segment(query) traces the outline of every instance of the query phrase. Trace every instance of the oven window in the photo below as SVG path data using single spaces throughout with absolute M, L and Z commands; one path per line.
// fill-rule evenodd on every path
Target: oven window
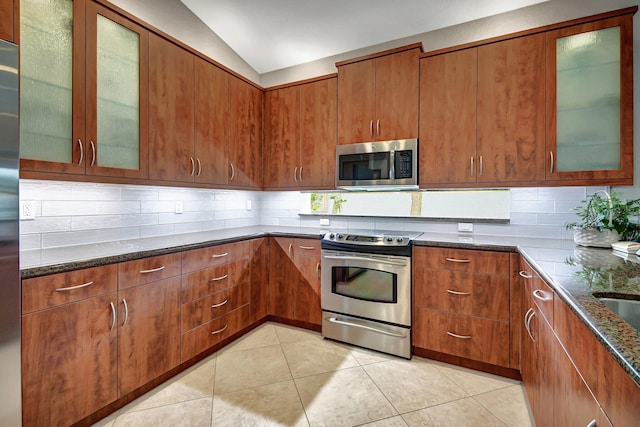
M 390 179 L 389 173 L 390 169 L 390 152 L 379 152 L 377 153 L 369 153 L 346 155 L 339 155 L 339 171 L 341 180 L 371 180 Z
M 374 302 L 393 303 L 397 303 L 397 275 L 389 272 L 371 269 L 354 267 L 332 267 L 332 293 L 347 297 Z

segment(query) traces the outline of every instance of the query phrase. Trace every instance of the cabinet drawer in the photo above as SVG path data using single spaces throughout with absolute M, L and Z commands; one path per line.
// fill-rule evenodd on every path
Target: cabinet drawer
M 414 254 L 413 259 L 414 265 L 418 268 L 423 267 L 428 268 L 452 270 L 501 275 L 509 275 L 509 254 L 500 252 L 460 249 L 444 248 L 422 247 L 414 247 Z
M 314 239 L 293 239 L 293 246 L 292 250 L 294 255 L 307 256 L 313 256 L 320 257 L 320 245 L 321 241 Z
M 182 315 L 182 331 L 185 332 L 198 326 L 208 321 L 219 317 L 249 302 L 249 287 L 248 282 L 240 285 L 214 293 L 182 305 L 181 309 Z
M 182 335 L 182 344 L 181 361 L 184 362 L 212 347 L 248 325 L 247 321 L 250 317 L 249 305 L 245 305 L 221 317 L 212 320 Z
M 443 312 L 418 307 L 415 311 L 414 334 L 414 346 L 501 366 L 509 367 L 509 323 Z
M 182 276 L 181 279 L 181 302 L 185 303 L 221 290 L 231 287 L 233 283 L 229 275 L 229 266 L 225 264 L 219 266 L 193 272 Z
M 22 280 L 22 310 L 23 314 L 59 305 L 64 304 L 115 291 L 117 286 L 117 265 L 111 265 L 79 270 Z
M 126 289 L 135 286 L 179 275 L 181 270 L 181 253 L 175 253 L 162 256 L 147 258 L 121 263 L 118 266 L 118 289 Z
M 549 324 L 553 327 L 554 323 L 554 302 L 555 294 L 539 275 L 534 271 L 531 272 L 532 278 L 529 280 L 525 280 L 525 284 L 524 289 L 527 294 L 531 296 L 531 300 L 535 302 L 536 305 Z
M 458 271 L 441 270 L 421 268 L 416 268 L 414 279 L 415 305 L 455 313 L 475 316 L 504 321 L 509 321 L 509 276 L 502 276 L 470 273 Z
M 226 264 L 232 261 L 235 257 L 233 249 L 233 245 L 219 245 L 206 248 L 185 252 L 182 255 L 182 272 L 184 273 L 202 269 Z

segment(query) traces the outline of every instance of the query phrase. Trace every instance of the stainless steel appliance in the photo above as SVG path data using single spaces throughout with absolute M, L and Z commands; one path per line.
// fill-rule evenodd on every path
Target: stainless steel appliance
M 19 179 L 19 154 L 18 49 L 16 45 L 0 40 L 0 278 L 0 403 L 0 426 L 21 426 L 21 337 L 19 257 L 18 189 Z
M 411 358 L 411 249 L 413 240 L 422 233 L 392 232 L 359 232 L 355 233 L 331 232 L 325 234 L 321 243 L 321 269 L 322 336 L 406 358 Z
M 407 139 L 405 140 L 397 140 L 343 145 L 339 145 L 336 150 L 336 186 L 341 189 L 356 191 L 418 190 L 418 139 Z

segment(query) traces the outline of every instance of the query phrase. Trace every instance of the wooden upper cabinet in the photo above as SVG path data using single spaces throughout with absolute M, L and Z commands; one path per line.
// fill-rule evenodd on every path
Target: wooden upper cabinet
M 587 185 L 603 180 L 610 184 L 633 184 L 633 14 L 637 7 L 625 15 L 546 32 L 547 54 L 547 135 L 546 180 L 581 180 Z
M 332 77 L 311 82 L 267 91 L 265 95 L 265 132 L 264 171 L 266 188 L 333 188 L 335 181 L 335 164 L 337 88 L 336 78 Z
M 193 55 L 172 43 L 152 34 L 149 38 L 149 122 L 150 136 L 149 141 L 150 149 L 149 154 L 151 166 L 149 177 L 156 180 L 181 181 L 187 182 L 193 181 L 197 170 L 196 160 L 193 156 L 194 150 L 193 136 L 194 130 L 194 90 Z
M 0 39 L 15 42 L 14 33 L 14 0 L 0 0 Z
M 300 167 L 300 90 L 298 86 L 294 86 L 265 92 L 265 110 L 264 127 L 266 146 L 264 154 L 265 159 L 264 184 L 266 188 L 295 187 L 298 181 L 298 171 Z
M 544 181 L 545 101 L 545 49 L 544 33 L 527 36 L 485 45 L 478 48 L 477 140 L 478 182 L 504 184 L 525 181 Z
M 228 158 L 229 156 L 229 173 L 228 184 L 235 187 L 256 189 L 262 187 L 263 180 L 262 163 L 262 144 L 263 94 L 262 90 L 234 76 L 229 76 L 230 105 L 229 109 L 231 114 Z
M 473 48 L 424 58 L 420 62 L 420 120 L 419 153 L 420 157 L 419 168 L 420 186 L 426 186 L 455 183 L 466 184 L 475 183 L 476 127 L 477 68 L 477 49 Z
M 199 58 L 195 58 L 194 62 L 195 106 L 195 124 L 194 128 L 196 168 L 195 177 L 196 182 L 216 184 L 227 184 L 229 173 L 227 148 L 229 133 L 228 126 L 231 115 L 229 111 L 229 74 L 223 70 Z
M 337 63 L 338 71 L 338 144 L 346 144 L 382 140 L 417 138 L 418 134 L 418 115 L 419 59 L 420 45 L 412 45 L 407 47 L 384 52 L 374 56 Z
M 92 1 L 59 1 L 53 10 L 27 0 L 21 3 L 21 171 L 27 172 L 22 177 L 30 177 L 29 172 L 39 172 L 134 178 L 147 178 L 148 171 L 148 30 Z M 57 41 L 52 44 L 50 33 L 56 31 Z

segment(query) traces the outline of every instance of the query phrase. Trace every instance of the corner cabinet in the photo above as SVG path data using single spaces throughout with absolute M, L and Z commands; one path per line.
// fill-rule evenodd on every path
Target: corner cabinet
M 375 141 L 416 138 L 418 134 L 418 109 L 419 97 L 418 93 L 419 81 L 418 63 L 422 45 L 420 43 L 367 56 L 337 63 L 338 73 L 338 144 L 348 144 Z
M 265 116 L 264 185 L 266 189 L 286 188 L 305 189 L 335 188 L 335 162 L 337 99 L 337 86 L 335 76 L 324 79 L 267 91 L 265 95 Z
M 56 0 L 43 5 L 32 0 L 22 0 L 20 21 L 21 37 L 21 162 L 20 167 L 24 177 L 39 177 L 28 172 L 36 172 L 136 178 L 146 178 L 148 173 L 147 145 L 148 141 L 148 31 L 136 24 L 92 1 L 76 0 Z
M 633 11 L 625 15 L 546 32 L 547 54 L 547 143 L 546 180 L 583 180 L 587 185 L 594 180 L 604 180 L 612 184 L 633 184 L 633 33 Z

